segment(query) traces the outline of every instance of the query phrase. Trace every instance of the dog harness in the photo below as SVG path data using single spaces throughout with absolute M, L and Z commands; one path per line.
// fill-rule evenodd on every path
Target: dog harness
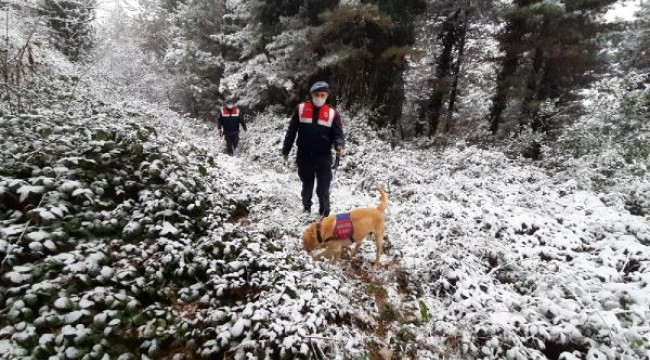
M 332 236 L 327 238 L 323 240 L 321 233 L 321 221 L 317 222 L 316 227 L 317 239 L 319 243 L 328 242 L 326 241 L 334 240 L 349 239 L 353 244 L 354 240 L 353 237 L 354 231 L 352 222 L 349 213 L 345 213 L 341 214 L 336 214 L 335 225 Z

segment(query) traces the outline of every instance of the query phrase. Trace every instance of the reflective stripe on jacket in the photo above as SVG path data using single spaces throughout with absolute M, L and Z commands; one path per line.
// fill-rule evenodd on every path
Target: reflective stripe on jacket
M 297 145 L 297 158 L 300 160 L 307 160 L 322 156 L 331 156 L 331 151 L 333 146 L 345 146 L 345 140 L 341 118 L 337 111 L 329 105 L 325 105 L 319 108 L 315 107 L 309 100 L 298 105 L 297 109 L 292 116 L 285 137 L 282 150 L 283 154 L 289 154 L 295 141 Z
M 317 123 L 324 126 L 331 127 L 334 119 L 336 115 L 336 111 L 327 104 L 318 109 Z M 313 113 L 315 109 L 313 103 L 309 102 L 306 102 L 299 104 L 298 108 L 299 118 L 300 123 L 312 123 L 313 119 Z
M 229 109 L 226 107 L 222 107 L 221 110 L 221 116 L 224 117 L 229 117 L 233 116 L 234 117 L 238 117 L 239 115 L 239 109 L 236 107 L 231 108 L 233 109 Z
M 220 115 L 218 119 L 218 129 L 223 129 L 225 133 L 230 133 L 239 132 L 240 125 L 245 131 L 247 128 L 243 118 L 240 113 L 240 110 L 236 107 L 229 109 L 226 107 L 222 107 L 220 111 Z

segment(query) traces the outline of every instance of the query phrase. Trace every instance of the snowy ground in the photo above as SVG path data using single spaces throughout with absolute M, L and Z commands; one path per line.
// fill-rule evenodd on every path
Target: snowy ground
M 592 358 L 644 358 L 649 350 L 650 290 L 649 286 L 650 228 L 646 217 L 632 215 L 625 208 L 625 195 L 614 192 L 601 193 L 563 173 L 555 176 L 532 164 L 508 159 L 501 153 L 473 148 L 453 148 L 443 152 L 416 149 L 416 143 L 393 149 L 360 123 L 363 119 L 350 119 L 348 154 L 331 187 L 333 212 L 378 203 L 373 186 L 379 183 L 389 191 L 388 242 L 379 272 L 369 271 L 375 246 L 367 240 L 361 258 L 334 265 L 326 265 L 324 269 L 345 279 L 349 302 L 356 304 L 355 315 L 369 324 L 369 328 L 359 327 L 349 340 L 353 354 L 361 344 L 376 354 L 382 349 L 417 358 L 431 358 L 458 354 L 462 357 L 558 358 L 563 357 Z M 239 195 L 265 199 L 251 206 L 249 218 L 238 226 L 256 232 L 278 227 L 288 235 L 281 246 L 300 252 L 299 234 L 305 227 L 305 219 L 300 215 L 299 184 L 294 166 L 283 163 L 278 151 L 287 120 L 269 115 L 258 117 L 243 136 L 241 154 L 233 158 L 220 155 L 223 168 L 235 175 L 233 180 L 245 185 Z M 208 136 L 206 145 L 216 147 L 217 139 Z
M 646 166 L 626 164 L 618 154 L 592 154 L 580 159 L 551 159 L 538 163 L 507 157 L 502 152 L 459 144 L 440 150 L 423 139 L 394 147 L 365 125 L 365 117 L 343 114 L 348 138 L 347 152 L 332 184 L 332 205 L 335 212 L 377 204 L 376 184 L 389 191 L 387 241 L 378 271 L 371 271 L 375 248 L 371 240 L 365 243 L 359 256 L 336 264 L 314 262 L 302 249 L 299 237 L 311 219 L 300 213 L 300 185 L 294 164 L 283 162 L 279 152 L 288 120 L 268 113 L 255 116 L 235 158 L 222 154 L 214 126 L 142 103 L 119 103 L 88 76 L 90 91 L 65 75 L 47 79 L 44 73 L 25 94 L 23 113 L 0 106 L 0 358 L 100 359 L 177 358 L 449 359 L 486 358 L 535 359 L 649 359 L 650 348 L 650 180 Z M 70 72 L 73 67 L 46 48 L 40 57 L 55 65 L 49 72 Z M 10 27 L 10 43 L 21 44 L 30 27 Z
M 377 204 L 376 184 L 382 185 L 389 193 L 387 241 L 379 270 L 370 270 L 375 249 L 371 240 L 365 243 L 359 256 L 336 264 L 314 262 L 301 249 L 300 236 L 310 219 L 300 212 L 300 186 L 294 164 L 284 162 L 279 153 L 287 120 L 267 113 L 255 117 L 242 137 L 240 152 L 234 158 L 221 153 L 214 126 L 138 103 L 103 105 L 85 97 L 62 111 L 35 107 L 32 114 L 1 116 L 3 160 L 7 165 L 0 178 L 0 191 L 5 203 L 0 251 L 3 255 L 0 342 L 4 357 L 100 358 L 105 354 L 122 358 L 187 356 L 254 358 L 433 359 L 437 358 L 588 359 L 645 359 L 650 348 L 649 227 L 647 211 L 648 176 L 612 166 L 568 163 L 561 168 L 543 168 L 524 160 L 507 158 L 503 153 L 460 144 L 441 151 L 422 140 L 394 147 L 365 125 L 363 117 L 349 118 L 344 114 L 348 140 L 347 155 L 335 175 L 332 190 L 333 212 Z M 14 197 L 37 208 L 9 203 Z

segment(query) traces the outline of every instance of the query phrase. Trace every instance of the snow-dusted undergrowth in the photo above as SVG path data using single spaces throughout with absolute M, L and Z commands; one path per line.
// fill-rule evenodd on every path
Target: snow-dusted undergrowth
M 389 247 L 380 272 L 359 274 L 354 263 L 340 265 L 341 272 L 368 285 L 357 289 L 351 302 L 364 301 L 363 314 L 383 323 L 381 331 L 366 331 L 379 345 L 419 359 L 456 354 L 461 357 L 556 358 L 644 358 L 650 349 L 649 294 L 650 229 L 646 212 L 632 214 L 628 211 L 630 200 L 647 201 L 638 184 L 648 184 L 648 176 L 632 165 L 629 171 L 613 171 L 605 166 L 588 166 L 551 174 L 547 170 L 519 160 L 512 160 L 498 152 L 460 146 L 439 153 L 416 143 L 393 148 L 365 126 L 363 117 L 347 119 L 348 154 L 335 178 L 333 189 L 333 208 L 337 211 L 374 204 L 372 185 L 381 184 L 390 191 L 389 223 L 388 227 Z M 286 120 L 262 115 L 251 127 L 253 134 L 244 140 L 248 161 L 285 174 L 278 152 Z M 388 294 L 386 301 L 366 297 L 369 285 L 377 295 L 379 287 Z M 283 214 L 291 213 L 300 203 L 293 198 Z M 372 245 L 368 244 L 364 267 L 371 262 Z M 396 311 L 394 316 L 386 318 L 386 306 Z
M 370 271 L 375 246 L 367 240 L 359 257 L 336 264 L 315 263 L 301 250 L 300 235 L 309 220 L 300 213 L 300 186 L 294 164 L 281 161 L 280 148 L 288 120 L 269 114 L 255 115 L 236 158 L 221 154 L 214 126 L 142 103 L 117 101 L 124 96 L 161 99 L 168 82 L 146 67 L 144 59 L 131 60 L 136 47 L 125 46 L 96 61 L 93 67 L 73 66 L 47 46 L 46 32 L 36 29 L 33 53 L 39 65 L 19 86 L 21 101 L 13 97 L 0 104 L 0 357 L 70 359 L 192 358 L 435 359 L 439 358 L 584 359 L 646 359 L 650 350 L 650 225 L 650 183 L 645 165 L 627 161 L 621 152 L 647 155 L 647 138 L 638 135 L 617 148 L 579 121 L 566 132 L 552 158 L 539 165 L 463 144 L 440 151 L 424 140 L 393 147 L 365 124 L 367 116 L 344 117 L 349 149 L 331 187 L 334 212 L 377 203 L 374 185 L 379 184 L 389 190 L 388 237 L 380 270 Z M 22 47 L 36 21 L 12 23 L 8 35 L 11 55 Z M 255 62 L 247 65 L 276 85 L 287 85 Z M 605 109 L 603 117 L 615 112 L 609 123 L 588 125 L 609 127 L 621 122 L 624 111 Z M 248 95 L 242 101 L 253 102 L 255 91 L 241 87 Z M 619 102 L 601 98 L 597 103 L 608 106 Z M 226 80 L 238 80 L 237 65 Z M 71 76 L 58 76 L 76 69 L 83 77 Z
M 331 192 L 334 212 L 376 204 L 375 183 L 389 190 L 388 241 L 379 271 L 369 270 L 375 246 L 368 240 L 360 257 L 336 264 L 314 263 L 301 249 L 299 237 L 309 220 L 300 214 L 300 187 L 294 164 L 282 162 L 279 152 L 287 120 L 265 113 L 255 117 L 236 157 L 221 155 L 215 127 L 137 102 L 105 104 L 69 77 L 37 78 L 26 89 L 22 112 L 3 111 L 0 121 L 0 211 L 2 268 L 0 274 L 0 349 L 4 357 L 69 358 L 135 357 L 336 358 L 645 358 L 650 348 L 649 274 L 648 174 L 636 165 L 598 160 L 541 167 L 491 151 L 459 145 L 441 152 L 421 141 L 394 148 L 366 125 L 364 115 L 345 119 L 349 151 L 336 173 Z
M 253 192 L 240 181 L 228 158 L 214 154 L 214 146 L 203 147 L 196 134 L 202 128 L 190 124 L 191 120 L 161 112 L 115 104 L 110 106 L 83 96 L 72 96 L 73 81 L 64 77 L 36 83 L 25 105 L 29 113 L 3 114 L 0 120 L 2 165 L 0 181 L 2 223 L 0 288 L 1 317 L 0 340 L 3 356 L 46 358 L 55 354 L 66 358 L 155 357 L 189 354 L 213 357 L 250 351 L 260 357 L 291 358 L 309 353 L 307 334 L 351 336 L 345 325 L 331 329 L 328 323 L 345 323 L 350 317 L 350 306 L 345 305 L 346 289 L 339 289 L 346 280 L 313 267 L 307 256 L 285 246 L 295 238 L 295 229 L 288 235 L 281 229 L 248 230 L 237 225 L 252 203 L 270 204 L 270 194 Z M 323 351 L 332 351 L 328 344 L 312 344 Z M 53 94 L 68 94 L 54 101 Z

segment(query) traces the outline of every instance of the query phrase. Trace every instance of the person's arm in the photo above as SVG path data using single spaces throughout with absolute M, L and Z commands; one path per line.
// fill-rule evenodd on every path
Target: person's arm
M 220 115 L 219 107 L 217 105 L 220 99 L 216 99 L 208 108 L 209 118 L 208 118 L 211 123 L 217 123 L 218 119 L 218 114 Z
M 295 111 L 292 116 L 286 133 L 283 145 L 282 153 L 285 158 L 289 155 L 294 142 L 298 131 L 299 125 L 298 111 Z
M 221 137 L 223 136 L 224 128 L 224 119 L 222 112 L 220 107 L 218 110 L 219 111 L 219 115 L 217 121 L 217 125 L 219 136 Z
M 336 151 L 337 149 L 337 154 L 341 154 L 345 146 L 345 137 L 343 129 L 342 121 L 337 110 L 332 127 L 333 137 L 333 141 Z
M 240 116 L 240 122 L 241 126 L 245 132 L 246 130 L 247 132 L 247 127 L 245 119 L 244 115 Z

